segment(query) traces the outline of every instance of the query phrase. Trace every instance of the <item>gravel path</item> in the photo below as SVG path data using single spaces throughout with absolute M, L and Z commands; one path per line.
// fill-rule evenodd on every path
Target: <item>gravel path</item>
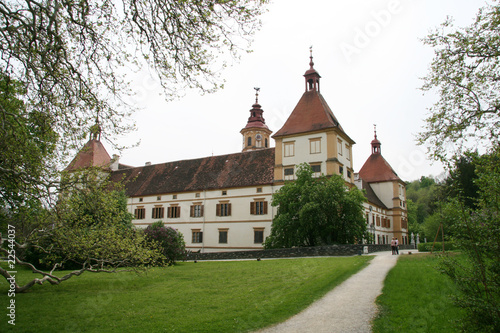
M 389 252 L 379 252 L 366 268 L 357 273 L 328 293 L 324 297 L 317 301 L 301 312 L 282 323 L 258 331 L 255 333 L 290 333 L 294 332 L 301 333 L 314 332 L 312 333 L 357 332 L 367 333 L 371 331 L 370 323 L 376 313 L 375 298 L 381 294 L 384 280 L 388 272 L 396 263 L 398 256 L 394 256 Z

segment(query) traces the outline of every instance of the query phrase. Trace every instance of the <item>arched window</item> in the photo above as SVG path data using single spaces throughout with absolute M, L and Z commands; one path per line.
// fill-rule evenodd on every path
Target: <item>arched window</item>
M 265 142 L 265 146 L 267 149 L 268 145 L 268 140 L 266 137 Z
M 252 145 L 252 141 L 251 137 L 248 137 L 247 141 L 247 145 L 250 146 Z

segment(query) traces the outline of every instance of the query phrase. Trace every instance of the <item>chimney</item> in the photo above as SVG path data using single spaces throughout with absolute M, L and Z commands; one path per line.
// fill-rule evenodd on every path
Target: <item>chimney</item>
M 145 163 L 145 166 L 150 166 L 151 164 L 151 162 L 149 161 Z
M 119 160 L 120 156 L 114 153 L 111 161 L 110 168 L 113 171 L 115 171 L 119 169 Z

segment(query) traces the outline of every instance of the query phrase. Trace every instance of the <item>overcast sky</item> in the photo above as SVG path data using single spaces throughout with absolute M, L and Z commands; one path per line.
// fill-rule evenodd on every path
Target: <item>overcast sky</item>
M 371 152 L 370 142 L 373 138 L 373 124 L 377 125 L 378 138 L 382 144 L 382 154 L 404 181 L 411 181 L 425 175 L 437 175 L 443 172 L 441 165 L 427 161 L 425 148 L 415 145 L 415 136 L 422 128 L 424 119 L 436 97 L 419 90 L 433 55 L 433 50 L 419 41 L 451 15 L 457 26 L 469 25 L 485 1 L 469 0 L 334 0 L 273 0 L 262 18 L 263 25 L 252 45 L 253 53 L 243 55 L 240 61 L 224 71 L 225 89 L 213 94 L 202 96 L 189 91 L 182 99 L 166 103 L 158 93 L 158 84 L 145 74 L 138 77 L 134 87 L 139 93 L 135 100 L 141 111 L 135 114 L 138 131 L 118 140 L 119 144 L 130 145 L 140 140 L 140 146 L 122 151 L 120 162 L 138 167 L 149 161 L 153 164 L 240 152 L 242 148 L 241 129 L 246 125 L 255 96 L 254 87 L 261 87 L 259 98 L 268 127 L 274 132 L 280 129 L 304 92 L 304 73 L 309 67 L 309 47 L 313 46 L 314 66 L 321 76 L 321 92 L 345 131 L 356 143 L 353 148 L 354 168 L 357 173 Z

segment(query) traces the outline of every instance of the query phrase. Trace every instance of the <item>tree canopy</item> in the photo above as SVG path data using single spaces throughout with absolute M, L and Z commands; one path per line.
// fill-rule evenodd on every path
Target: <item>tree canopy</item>
M 0 109 L 1 138 L 10 137 L 2 147 L 10 157 L 17 156 L 16 164 L 1 161 L 0 172 L 24 178 L 22 183 L 32 189 L 43 180 L 52 179 L 51 171 L 64 167 L 65 158 L 79 148 L 97 119 L 100 130 L 111 140 L 134 129 L 130 116 L 137 106 L 127 104 L 127 97 L 135 94 L 128 75 L 147 67 L 162 86 L 167 98 L 178 96 L 186 89 L 193 88 L 203 92 L 211 92 L 221 87 L 221 70 L 248 48 L 253 35 L 260 25 L 259 18 L 267 1 L 235 0 L 194 0 L 188 1 L 166 0 L 130 0 L 114 1 L 106 0 L 56 1 L 10 0 L 0 2 L 0 87 L 3 98 Z M 42 164 L 36 172 L 20 174 L 17 165 L 25 166 L 29 163 Z M 11 144 L 18 136 L 22 139 L 17 146 Z M 40 161 L 52 161 L 50 167 Z M 19 102 L 13 103 L 13 95 Z M 25 138 L 26 133 L 31 136 L 29 140 Z M 52 156 L 44 155 L 49 150 Z
M 447 162 L 450 155 L 460 155 L 464 148 L 469 149 L 473 146 L 491 147 L 497 143 L 500 132 L 500 64 L 499 60 L 500 52 L 500 5 L 496 3 L 481 8 L 475 20 L 470 26 L 463 28 L 454 28 L 450 18 L 433 32 L 423 39 L 424 43 L 434 48 L 435 55 L 422 87 L 424 91 L 437 91 L 438 100 L 430 109 L 430 114 L 426 121 L 425 129 L 418 137 L 419 142 L 428 144 L 431 157 Z
M 363 214 L 362 203 L 366 200 L 362 192 L 355 188 L 349 190 L 341 176 L 335 175 L 329 178 L 323 176 L 315 179 L 311 168 L 308 164 L 301 164 L 297 171 L 297 179 L 292 182 L 288 182 L 273 195 L 272 205 L 278 207 L 277 214 L 273 220 L 271 232 L 265 242 L 265 248 L 274 248 L 300 246 L 313 246 L 339 243 L 340 244 L 360 242 L 365 236 L 366 224 Z

